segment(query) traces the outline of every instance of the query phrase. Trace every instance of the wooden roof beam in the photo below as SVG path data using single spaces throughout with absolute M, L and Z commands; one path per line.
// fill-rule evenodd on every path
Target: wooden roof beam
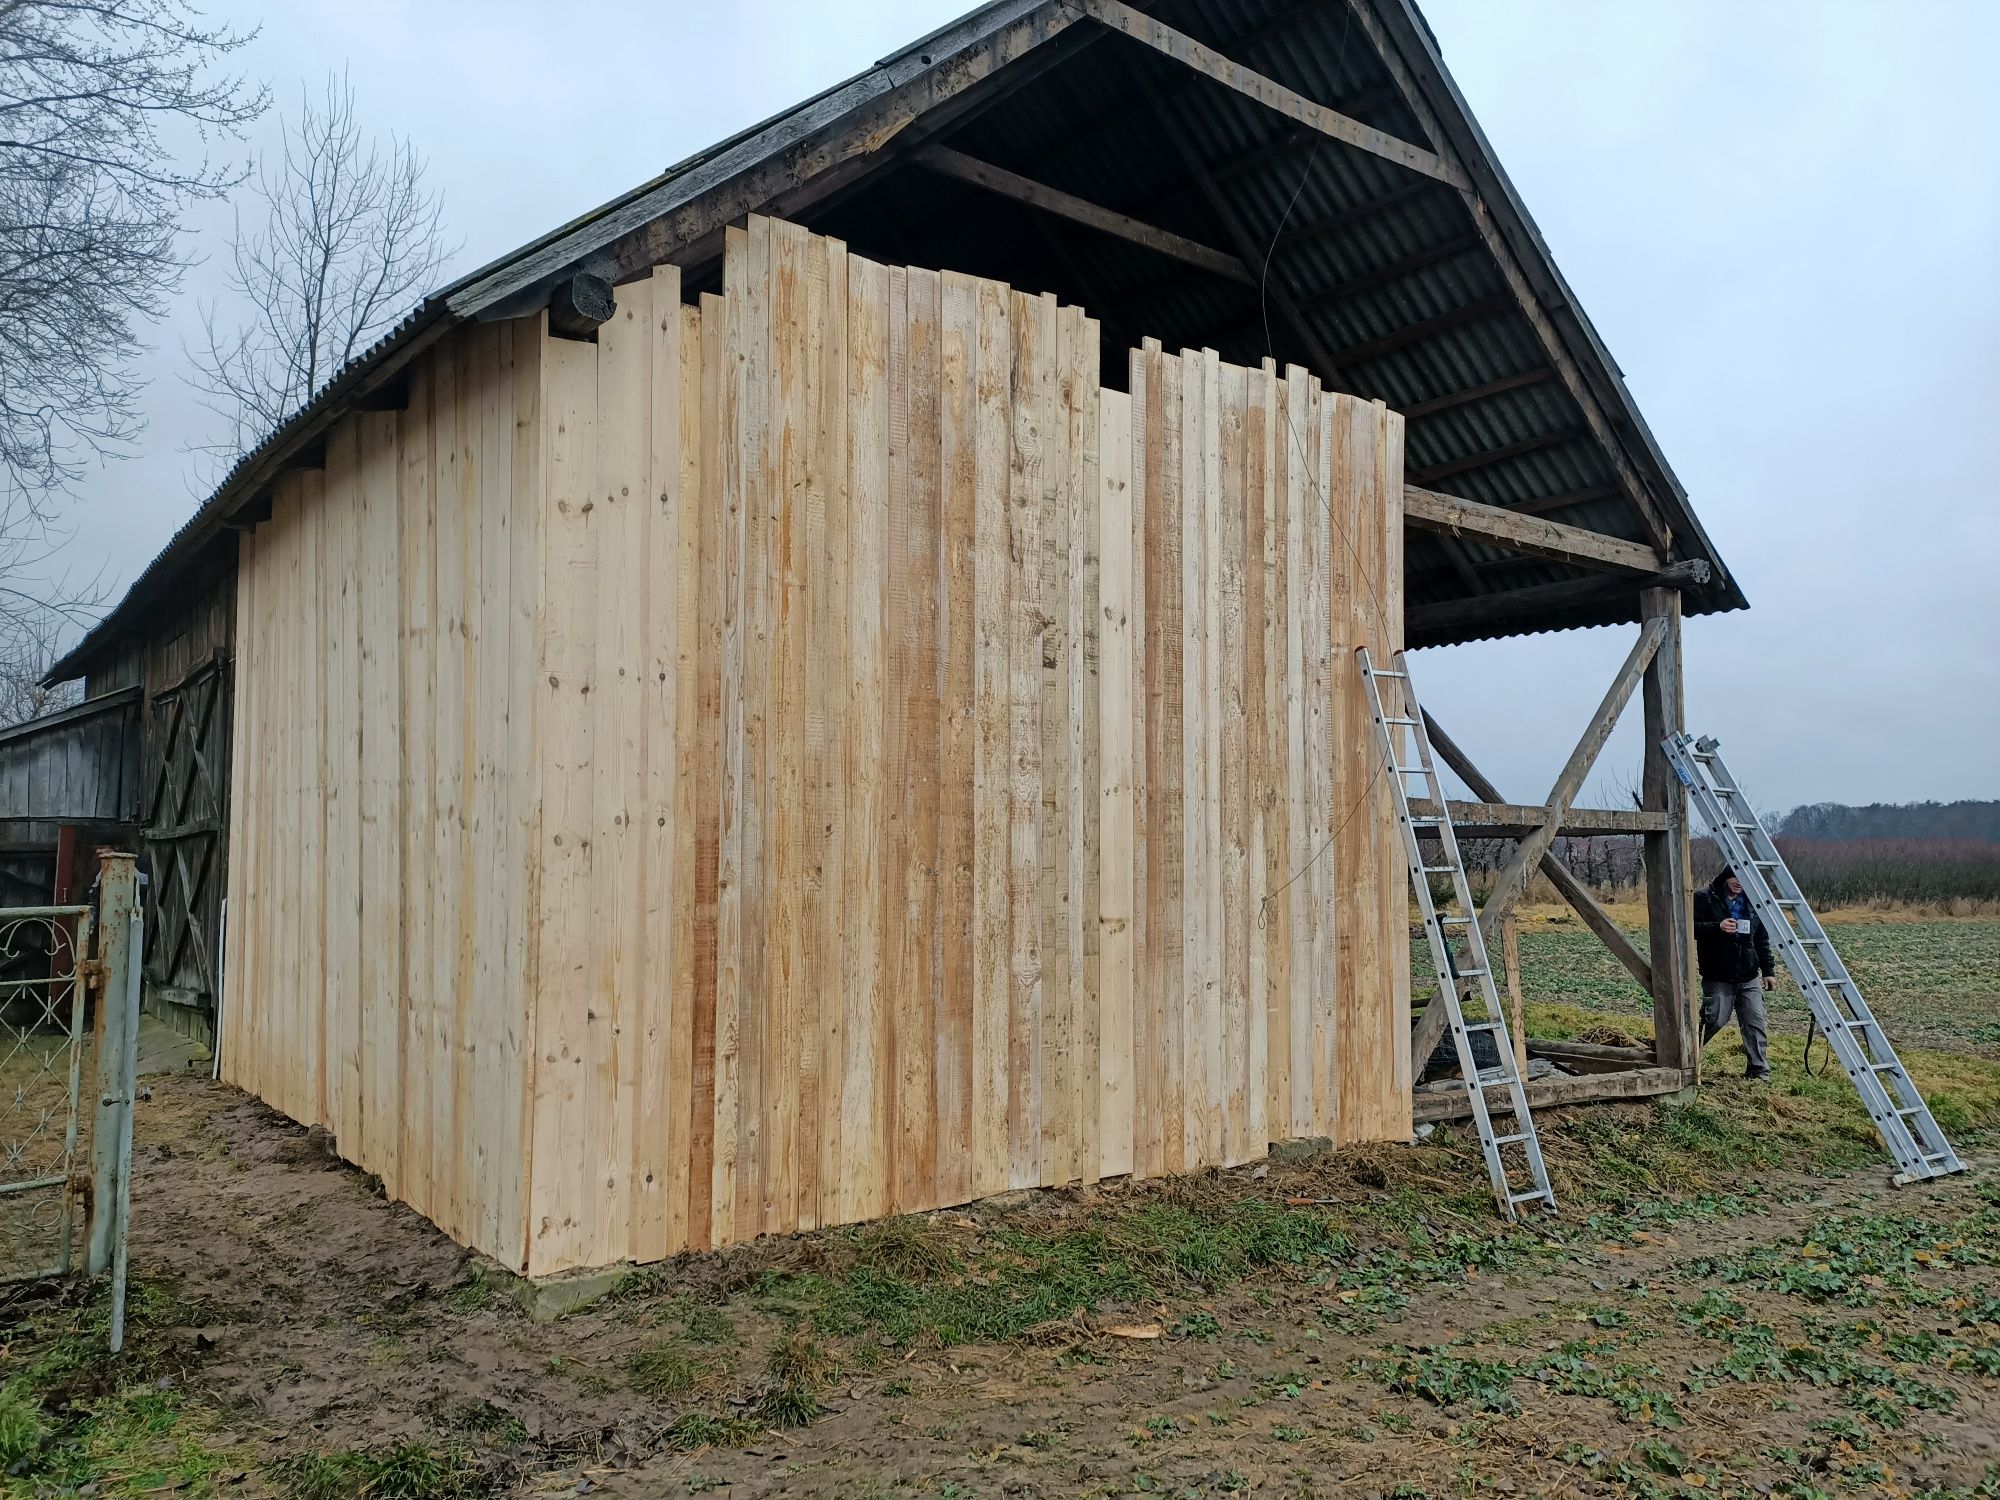
M 1404 519 L 1407 526 L 1452 537 L 1470 536 L 1508 550 L 1578 566 L 1651 574 L 1659 569 L 1662 560 L 1649 546 L 1433 491 L 1414 485 L 1404 486 Z
M 1638 594 L 1645 587 L 1698 588 L 1709 583 L 1713 570 L 1704 559 L 1677 562 L 1645 576 L 1622 572 L 1489 594 L 1476 598 L 1407 607 L 1404 624 L 1410 647 L 1426 645 L 1468 629 L 1489 629 L 1503 634 L 1505 625 L 1568 608 L 1630 601 L 1636 615 Z
M 929 170 L 1097 230 L 1244 285 L 1255 285 L 1255 277 L 1240 258 L 1149 224 L 942 145 L 930 145 L 914 155 L 915 162 Z
M 1399 408 L 1407 420 L 1414 421 L 1495 395 L 1548 382 L 1557 378 L 1557 372 L 1550 366 L 1494 380 Z
M 1306 311 L 1315 311 L 1361 294 L 1480 246 L 1477 236 L 1466 235 L 1387 263 L 1342 282 L 1303 301 L 1301 305 Z
M 1137 72 L 1138 83 L 1149 99 L 1159 126 L 1184 163 L 1210 209 L 1246 265 L 1256 264 L 1261 272 L 1267 263 L 1262 248 L 1234 204 L 1221 190 L 1206 162 L 1188 141 L 1151 78 Z M 1338 361 L 1301 311 L 1280 277 L 1264 275 L 1261 279 L 1262 295 L 1312 367 L 1328 385 L 1339 387 L 1345 384 Z
M 1388 334 L 1336 351 L 1335 359 L 1348 363 L 1372 359 L 1458 326 L 1513 310 L 1515 304 L 1506 294 L 1493 294 L 1427 319 L 1401 327 Z
M 1431 466 L 1409 470 L 1406 477 L 1409 481 L 1422 485 L 1428 485 L 1443 479 L 1472 471 L 1588 436 L 1584 429 L 1569 427 L 1542 434 Z
M 1639 513 L 1656 546 L 1663 552 L 1671 550 L 1673 534 L 1630 460 L 1623 441 L 1562 336 L 1543 307 L 1524 270 L 1472 179 L 1455 157 L 1445 130 L 1368 0 L 1349 0 L 1350 8 L 1391 77 L 1403 94 L 1405 106 L 1440 151 L 1440 159 L 1454 172 L 1453 185 L 1459 188 L 1476 230 L 1489 247 L 1495 263 L 1551 363 L 1583 413 L 1585 421 L 1612 466 L 1625 497 Z
M 1309 99 L 1117 0 L 1082 0 L 1085 12 L 1105 27 L 1120 32 L 1224 86 L 1339 141 L 1435 179 L 1471 191 L 1471 180 L 1462 170 L 1431 151 L 1402 140 Z

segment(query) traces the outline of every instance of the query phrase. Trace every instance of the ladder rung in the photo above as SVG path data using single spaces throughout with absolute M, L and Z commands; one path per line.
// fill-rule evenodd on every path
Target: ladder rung
M 1494 1021 L 1464 1022 L 1464 1028 L 1468 1033 L 1478 1031 L 1496 1031 L 1500 1029 L 1501 1023 Z
M 1481 1088 L 1507 1086 L 1519 1081 L 1518 1076 L 1504 1066 L 1476 1071 Z
M 1407 672 L 1376 668 L 1370 668 L 1372 675 L 1378 678 L 1407 679 Z
M 1439 914 L 1435 919 L 1440 924 L 1469 925 L 1477 921 L 1473 916 L 1457 914 Z
M 1529 1192 L 1518 1194 L 1509 1194 L 1508 1202 L 1512 1205 L 1518 1205 L 1524 1203 L 1546 1198 L 1553 1202 L 1552 1192 L 1545 1188 L 1538 1188 Z
M 1451 977 L 1458 979 L 1474 978 L 1487 976 L 1491 971 L 1486 967 L 1474 968 L 1476 969 L 1454 971 Z
M 1443 873 L 1456 873 L 1459 867 L 1451 864 L 1451 866 L 1420 866 L 1421 872 L 1426 874 Z
M 1387 724 L 1407 726 L 1415 726 L 1419 722 L 1416 718 L 1397 716 L 1384 716 L 1381 721 Z
M 1426 827 L 1434 827 L 1443 825 L 1447 821 L 1443 817 L 1413 816 L 1408 820 L 1413 826 Z
M 1491 1143 L 1497 1147 L 1521 1143 L 1531 1139 L 1531 1133 L 1523 1133 L 1494 1137 Z
M 1430 768 L 1422 765 L 1414 766 L 1399 766 L 1394 767 L 1395 771 L 1403 775 L 1430 775 Z

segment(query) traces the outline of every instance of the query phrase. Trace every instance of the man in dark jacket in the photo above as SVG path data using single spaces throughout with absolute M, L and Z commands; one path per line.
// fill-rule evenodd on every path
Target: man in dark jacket
M 1746 1076 L 1755 1080 L 1768 1079 L 1767 1024 L 1764 992 L 1776 984 L 1770 939 L 1737 878 L 1725 867 L 1705 890 L 1695 894 L 1693 912 L 1698 965 L 1703 987 L 1702 1036 L 1704 1044 L 1734 1018 L 1740 1027 L 1747 1064 Z

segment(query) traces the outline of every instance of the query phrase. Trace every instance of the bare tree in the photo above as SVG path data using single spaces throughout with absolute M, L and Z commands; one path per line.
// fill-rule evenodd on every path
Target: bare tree
M 56 591 L 66 599 L 86 601 L 51 608 L 35 597 L 0 611 L 0 727 L 8 726 L 67 707 L 81 699 L 81 685 L 75 681 L 46 687 L 42 679 L 60 656 L 74 631 L 101 600 L 95 583 L 79 590 L 60 583 Z
M 160 316 L 187 263 L 178 246 L 182 215 L 192 203 L 225 195 L 243 176 L 235 163 L 185 162 L 183 132 L 203 149 L 236 133 L 265 108 L 267 94 L 236 76 L 215 76 L 214 68 L 255 34 L 205 26 L 186 0 L 0 0 L 0 466 L 7 504 L 45 514 L 50 496 L 75 479 L 89 458 L 133 435 L 137 382 L 129 368 L 141 325 Z
M 442 198 L 423 188 L 425 162 L 408 141 L 391 136 L 385 144 L 366 138 L 356 119 L 354 92 L 344 75 L 329 76 L 322 101 L 303 97 L 297 121 L 287 123 L 279 155 L 263 163 L 255 183 L 259 222 L 247 227 L 239 214 L 229 277 L 230 290 L 247 312 L 247 321 L 225 330 L 214 307 L 204 310 L 205 347 L 189 352 L 195 371 L 190 381 L 228 429 L 209 450 L 224 460 L 255 445 L 309 401 L 319 388 L 390 326 L 430 284 L 456 249 L 442 238 Z

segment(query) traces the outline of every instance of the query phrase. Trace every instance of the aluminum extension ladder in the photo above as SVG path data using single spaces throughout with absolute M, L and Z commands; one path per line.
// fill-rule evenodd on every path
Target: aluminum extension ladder
M 1412 888 L 1421 912 L 1437 981 L 1497 1203 L 1510 1222 L 1523 1204 L 1540 1202 L 1548 1214 L 1556 1211 L 1555 1199 L 1465 871 L 1404 653 L 1396 653 L 1394 671 L 1375 668 L 1364 646 L 1356 654 L 1385 767 L 1389 772 Z M 1432 897 L 1429 876 L 1450 875 L 1455 911 L 1440 912 Z M 1478 1068 L 1471 1039 L 1481 1033 L 1491 1035 L 1498 1054 L 1495 1067 Z M 1413 816 L 1406 777 L 1421 776 L 1433 814 Z M 1497 1135 L 1487 1093 L 1504 1089 L 1504 1111 L 1512 1111 L 1512 1129 Z M 1380 682 L 1401 682 L 1404 713 L 1385 712 Z M 1462 988 L 1476 991 L 1485 1006 L 1486 1020 L 1466 1021 Z M 1416 765 L 1399 762 L 1396 729 L 1407 729 L 1418 754 Z M 1426 864 L 1419 841 L 1421 830 L 1440 843 L 1444 864 Z M 1515 1147 L 1522 1153 L 1514 1166 L 1503 1153 Z
M 1806 998 L 1813 1017 L 1859 1093 L 1899 1171 L 1892 1180 L 1898 1186 L 1965 1170 L 1738 784 L 1731 777 L 1712 738 L 1697 739 L 1683 731 L 1662 742 L 1663 752 L 1684 786 Z

